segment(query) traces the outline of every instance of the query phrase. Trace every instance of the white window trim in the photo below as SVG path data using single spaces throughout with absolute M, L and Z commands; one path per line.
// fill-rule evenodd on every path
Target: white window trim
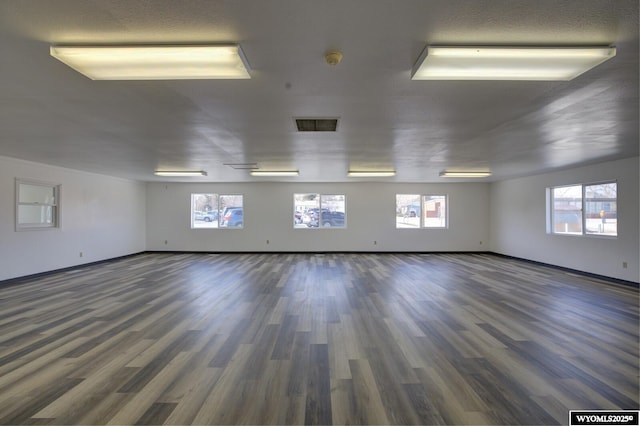
M 15 230 L 19 232 L 24 231 L 60 229 L 62 225 L 61 203 L 62 185 L 38 180 L 19 178 L 15 178 Z M 53 223 L 35 223 L 21 224 L 19 221 L 20 206 L 47 206 L 53 208 Z M 54 195 L 54 202 L 50 204 L 42 203 L 34 203 L 20 202 L 20 189 L 21 185 L 25 185 L 40 186 L 53 189 Z

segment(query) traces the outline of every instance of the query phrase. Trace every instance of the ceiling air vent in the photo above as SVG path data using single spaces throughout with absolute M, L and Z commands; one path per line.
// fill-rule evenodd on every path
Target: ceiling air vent
M 295 120 L 298 132 L 335 132 L 337 128 L 338 118 L 324 118 L 320 119 L 314 118 L 296 118 Z

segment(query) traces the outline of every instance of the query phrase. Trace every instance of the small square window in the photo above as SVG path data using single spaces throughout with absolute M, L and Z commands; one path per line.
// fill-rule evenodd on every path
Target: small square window
M 56 228 L 60 227 L 60 199 L 61 185 L 47 183 L 21 179 L 16 179 L 16 230 L 26 230 Z

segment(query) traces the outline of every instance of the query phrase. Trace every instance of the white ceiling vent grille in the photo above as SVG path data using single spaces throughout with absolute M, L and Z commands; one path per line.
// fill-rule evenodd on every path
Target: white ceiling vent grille
M 299 132 L 334 132 L 337 130 L 338 118 L 295 118 L 296 125 Z

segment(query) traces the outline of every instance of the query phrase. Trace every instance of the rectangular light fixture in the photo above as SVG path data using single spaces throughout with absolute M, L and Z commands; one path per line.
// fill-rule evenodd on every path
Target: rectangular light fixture
M 412 80 L 535 80 L 568 81 L 591 69 L 616 55 L 615 47 L 604 46 L 590 47 L 515 47 L 493 46 L 427 46 L 421 54 L 412 70 Z
M 296 176 L 300 175 L 298 170 L 275 170 L 271 171 L 261 170 L 263 171 L 258 170 L 254 170 L 249 173 L 253 176 L 266 177 L 275 177 Z
M 462 171 L 444 171 L 439 174 L 440 177 L 464 178 L 480 178 L 487 177 L 491 176 L 491 172 L 484 172 Z
M 239 45 L 117 45 L 113 46 L 101 45 L 92 46 L 82 45 L 73 46 L 55 45 L 50 47 L 50 54 L 75 70 L 93 80 L 166 80 L 189 79 L 249 79 L 248 64 Z
M 395 176 L 396 172 L 392 170 L 387 170 L 389 171 L 349 171 L 348 174 L 349 177 L 390 177 Z
M 153 173 L 158 176 L 171 177 L 186 177 L 203 176 L 207 176 L 207 171 L 174 171 L 162 170 L 158 170 Z

